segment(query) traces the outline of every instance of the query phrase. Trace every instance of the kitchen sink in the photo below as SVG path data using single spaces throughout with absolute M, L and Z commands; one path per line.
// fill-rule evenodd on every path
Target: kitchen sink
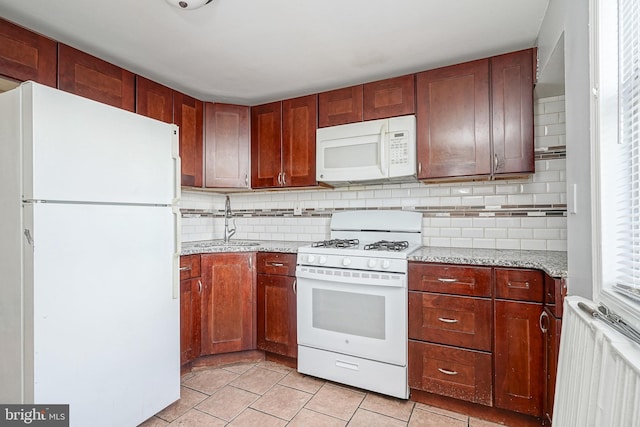
M 219 239 L 221 240 L 216 240 L 208 241 L 207 244 L 215 246 L 258 246 L 261 244 L 259 241 L 239 240 L 231 240 L 227 242 L 223 241 L 225 240 Z

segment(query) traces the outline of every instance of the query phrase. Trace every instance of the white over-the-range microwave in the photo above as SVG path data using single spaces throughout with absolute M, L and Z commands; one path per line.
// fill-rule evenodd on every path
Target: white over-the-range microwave
M 335 186 L 363 183 L 400 182 L 416 181 L 416 121 L 415 114 L 397 117 L 354 123 L 317 129 L 316 134 L 316 180 Z

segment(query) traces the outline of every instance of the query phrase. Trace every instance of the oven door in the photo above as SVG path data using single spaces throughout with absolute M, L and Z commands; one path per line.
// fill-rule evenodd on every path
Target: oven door
M 407 276 L 402 273 L 377 272 L 298 266 L 296 274 L 297 278 L 297 329 L 299 345 L 340 353 L 406 367 L 407 355 Z

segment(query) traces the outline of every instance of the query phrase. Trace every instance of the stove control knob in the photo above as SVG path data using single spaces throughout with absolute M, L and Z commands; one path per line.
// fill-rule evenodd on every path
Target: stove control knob
M 315 256 L 313 255 L 308 255 L 307 260 L 309 263 L 313 263 L 315 260 Z
M 327 260 L 326 256 L 320 256 L 319 261 L 320 264 L 325 264 Z
M 390 261 L 388 260 L 383 260 L 382 262 L 382 266 L 384 269 L 388 269 L 390 266 Z
M 376 260 L 374 259 L 369 259 L 368 263 L 368 267 L 370 268 L 374 268 L 376 264 Z
M 351 259 L 347 258 L 344 258 L 342 261 L 343 266 L 349 266 L 351 263 Z

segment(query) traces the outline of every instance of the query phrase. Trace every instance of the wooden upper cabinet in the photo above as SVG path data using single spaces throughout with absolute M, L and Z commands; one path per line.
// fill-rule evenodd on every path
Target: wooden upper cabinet
M 491 58 L 492 126 L 493 126 L 494 174 L 508 174 L 531 173 L 535 172 L 534 155 L 533 100 L 533 59 L 532 48 Z
M 203 102 L 174 90 L 173 99 L 174 123 L 179 126 L 179 136 L 181 164 L 181 184 L 184 186 L 197 187 L 202 187 L 203 179 Z
M 317 95 L 311 95 L 282 101 L 282 186 L 290 187 L 309 186 L 317 185 L 316 176 L 316 139 L 317 117 Z
M 416 86 L 417 106 L 417 155 L 419 164 L 418 179 L 428 179 L 486 175 L 491 173 L 490 161 L 491 151 L 489 96 L 489 59 L 485 59 L 418 73 Z
M 0 18 L 0 75 L 16 81 L 25 81 L 30 80 L 56 88 L 57 76 L 57 43 L 51 40 Z
M 363 85 L 349 87 L 325 92 L 318 94 L 318 127 L 325 127 L 363 121 Z
M 365 84 L 363 84 L 363 119 L 366 121 L 404 115 L 415 114 L 415 75 L 412 74 Z
M 251 184 L 252 188 L 263 188 L 276 187 L 280 186 L 281 169 L 282 161 L 281 139 L 282 131 L 281 127 L 282 109 L 282 102 L 278 101 L 272 103 L 251 107 Z
M 62 90 L 110 105 L 130 111 L 135 111 L 135 78 L 133 73 L 103 60 L 63 44 L 58 43 L 58 88 Z
M 136 76 L 136 113 L 162 121 L 168 123 L 173 123 L 173 90 L 165 86 L 140 76 Z
M 205 103 L 205 187 L 224 188 L 249 188 L 250 142 L 250 136 L 249 107 L 218 103 Z

